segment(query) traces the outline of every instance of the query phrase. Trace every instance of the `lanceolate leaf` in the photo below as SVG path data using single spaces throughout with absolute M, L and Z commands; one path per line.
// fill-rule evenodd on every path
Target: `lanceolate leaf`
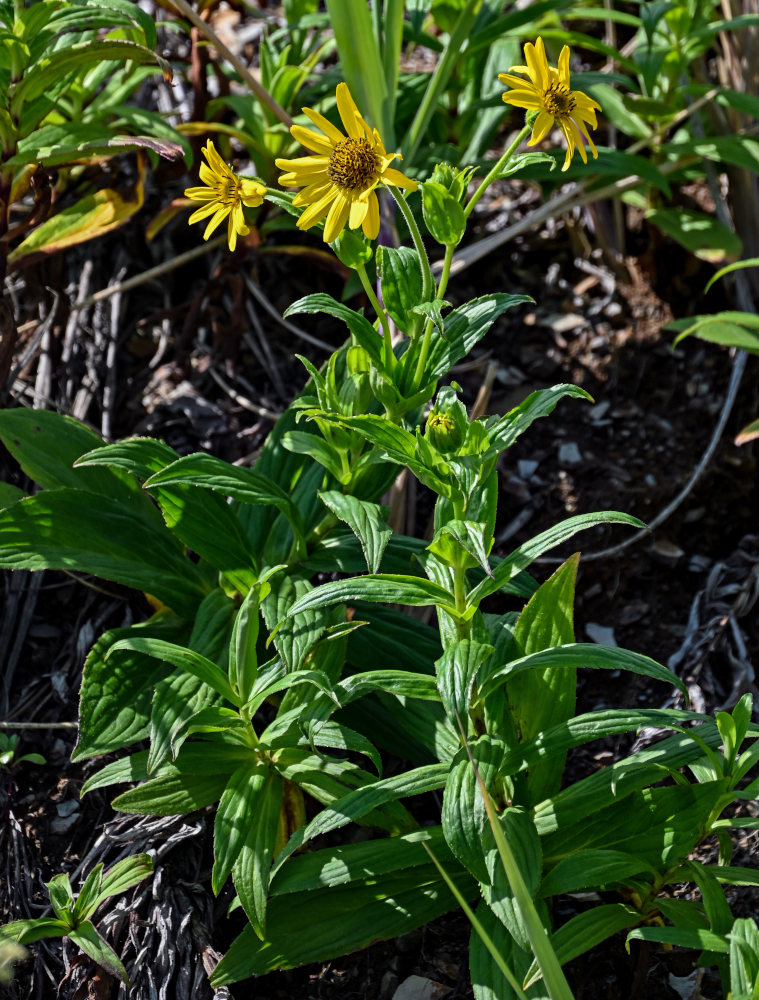
M 164 660 L 201 680 L 233 705 L 239 706 L 239 699 L 230 684 L 226 673 L 210 660 L 191 649 L 161 639 L 132 636 L 116 642 L 111 649 L 111 654 L 120 649 L 127 649 L 141 652 L 158 659 Z
M 251 756 L 251 761 L 243 765 L 230 777 L 217 808 L 214 823 L 214 863 L 212 877 L 212 889 L 217 896 L 239 855 L 250 829 L 255 824 L 261 793 L 267 781 L 269 766 Z
M 69 930 L 67 936 L 99 966 L 120 979 L 125 985 L 129 986 L 129 980 L 124 966 L 113 951 L 100 936 L 95 929 L 94 925 L 88 920 L 80 921 L 76 928 Z
M 549 415 L 560 400 L 566 396 L 588 400 L 593 399 L 586 391 L 574 385 L 557 385 L 552 388 L 533 392 L 520 404 L 489 426 L 490 445 L 500 452 L 510 447 L 535 419 Z
M 170 466 L 155 474 L 144 484 L 147 489 L 181 483 L 216 491 L 246 504 L 263 505 L 273 505 L 284 513 L 297 532 L 302 532 L 301 519 L 288 494 L 268 477 L 255 470 L 229 464 L 208 454 L 193 454 L 179 459 Z
M 115 643 L 131 635 L 147 635 L 178 643 L 189 635 L 188 625 L 166 611 L 144 623 L 125 629 L 117 629 L 104 633 L 92 648 L 85 663 L 80 694 L 79 738 L 71 760 L 79 760 L 125 747 L 147 734 L 154 683 L 173 669 L 165 663 L 134 650 L 130 655 L 126 650 L 106 663 L 107 654 Z
M 283 315 L 287 317 L 293 314 L 323 312 L 333 316 L 345 322 L 357 343 L 367 351 L 375 362 L 381 362 L 381 350 L 382 344 L 380 336 L 366 317 L 324 293 L 314 293 L 306 296 L 291 304 Z
M 493 578 L 486 578 L 467 595 L 467 602 L 471 605 L 476 605 L 486 596 L 497 591 L 521 570 L 530 565 L 535 558 L 572 537 L 579 531 L 604 523 L 615 523 L 626 524 L 641 528 L 646 526 L 632 515 L 611 511 L 597 513 L 580 515 L 570 518 L 536 536 L 514 550 L 495 567 Z
M 444 605 L 453 606 L 455 603 L 453 595 L 433 582 L 417 577 L 389 574 L 385 575 L 369 575 L 325 584 L 310 591 L 292 605 L 289 609 L 286 617 L 291 617 L 301 612 L 346 601 L 359 600 L 384 603 L 399 603 L 413 606 Z
M 454 364 L 467 354 L 472 348 L 488 331 L 496 319 L 505 311 L 519 304 L 534 302 L 529 296 L 497 293 L 476 299 L 454 310 L 446 316 L 444 322 L 445 336 L 435 339 L 430 351 L 423 381 L 430 381 L 446 375 Z
M 266 910 L 270 868 L 280 826 L 283 792 L 282 779 L 273 769 L 269 769 L 263 784 L 255 794 L 255 815 L 248 829 L 240 852 L 232 871 L 236 891 L 256 934 L 263 939 L 266 927 Z
M 483 698 L 509 678 L 525 670 L 540 668 L 564 667 L 574 669 L 580 667 L 628 670 L 651 677 L 678 688 L 687 696 L 687 689 L 684 684 L 674 673 L 647 656 L 619 648 L 604 647 L 591 643 L 577 643 L 579 644 L 562 645 L 524 656 L 493 671 L 483 685 L 479 695 Z
M 388 510 L 376 504 L 334 491 L 325 491 L 320 494 L 320 498 L 334 515 L 349 526 L 361 543 L 369 572 L 374 574 L 378 572 L 385 548 L 393 532 L 387 523 Z

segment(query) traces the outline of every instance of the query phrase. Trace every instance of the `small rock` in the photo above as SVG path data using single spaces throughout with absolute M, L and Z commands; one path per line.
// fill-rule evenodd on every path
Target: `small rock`
M 525 480 L 529 480 L 538 468 L 539 463 L 534 460 L 525 460 L 523 459 L 518 461 L 518 471 L 521 478 Z
M 684 977 L 676 976 L 670 972 L 669 977 L 669 986 L 684 1000 L 703 1000 L 703 995 L 700 988 L 704 972 L 704 969 L 697 969 L 689 975 Z
M 49 826 L 52 833 L 59 834 L 63 834 L 67 832 L 76 824 L 79 818 L 78 812 L 64 818 L 60 817 L 53 819 Z
M 663 558 L 675 560 L 683 556 L 685 552 L 680 547 L 666 539 L 660 539 L 652 543 L 651 550 Z
M 56 810 L 59 817 L 66 818 L 72 815 L 79 810 L 80 806 L 76 800 L 72 799 L 61 802 L 56 805 Z
M 582 456 L 576 442 L 566 442 L 560 446 L 558 454 L 559 463 L 569 465 L 578 465 L 582 460 Z
M 649 604 L 643 600 L 639 599 L 634 599 L 623 607 L 618 617 L 618 621 L 620 625 L 628 625 L 638 621 L 644 617 L 650 608 Z
M 441 1000 L 451 992 L 450 988 L 442 984 L 420 976 L 412 975 L 402 982 L 393 996 L 393 1000 Z
M 703 573 L 707 572 L 711 567 L 712 561 L 709 557 L 702 555 L 696 554 L 690 557 L 687 569 L 692 572 Z
M 592 421 L 595 422 L 602 419 L 610 408 L 611 404 L 609 400 L 604 400 L 590 408 L 587 412 L 588 412 Z
M 553 330 L 558 333 L 564 333 L 569 332 L 585 324 L 586 321 L 584 317 L 573 313 L 570 313 L 550 318 L 550 324 Z
M 380 985 L 380 1000 L 390 1000 L 394 993 L 398 985 L 398 976 L 391 970 L 387 970 L 382 977 Z
M 618 645 L 616 641 L 613 628 L 590 622 L 585 625 L 585 630 L 586 634 L 592 641 L 602 645 L 614 647 Z

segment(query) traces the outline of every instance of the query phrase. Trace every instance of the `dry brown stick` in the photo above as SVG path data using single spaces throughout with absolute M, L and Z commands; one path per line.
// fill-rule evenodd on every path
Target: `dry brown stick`
M 214 31 L 189 5 L 185 0 L 169 0 L 173 5 L 194 25 L 229 62 L 247 84 L 258 99 L 268 107 L 279 120 L 289 128 L 293 123 L 292 118 L 253 76 L 243 62 L 222 42 Z

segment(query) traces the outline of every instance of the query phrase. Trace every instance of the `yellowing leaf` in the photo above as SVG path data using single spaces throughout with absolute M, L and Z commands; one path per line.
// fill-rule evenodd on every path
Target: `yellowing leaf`
M 105 188 L 86 196 L 39 225 L 8 257 L 9 264 L 15 264 L 20 260 L 33 254 L 51 254 L 71 246 L 86 242 L 120 227 L 141 208 L 144 202 L 144 185 L 145 159 L 140 157 L 140 170 L 138 180 L 130 198 L 125 198 L 114 189 Z

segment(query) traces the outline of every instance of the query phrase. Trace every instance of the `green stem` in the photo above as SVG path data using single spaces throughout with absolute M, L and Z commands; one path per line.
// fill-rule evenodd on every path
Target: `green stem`
M 432 290 L 434 282 L 429 262 L 420 231 L 411 211 L 402 193 L 393 186 L 387 186 L 389 191 L 400 209 L 410 233 L 416 250 L 419 256 L 422 269 L 422 290 L 421 301 L 426 302 L 432 300 Z
M 428 319 L 425 325 L 422 344 L 414 375 L 414 385 L 417 390 L 422 388 L 425 369 L 431 345 L 434 324 L 432 320 Z M 442 270 L 436 293 L 436 298 L 442 298 L 445 292 L 449 278 L 452 259 L 455 249 L 453 245 L 446 246 Z
M 531 129 L 531 125 L 525 125 L 516 137 L 483 180 L 469 201 L 465 209 L 465 217 L 468 218 L 477 203 L 480 199 L 491 182 L 501 171 L 505 165 L 512 157 L 518 147 Z
M 363 263 L 358 263 L 355 269 L 360 279 L 362 286 L 374 309 L 383 330 L 383 350 L 386 367 L 390 370 L 394 367 L 395 359 L 392 348 L 391 333 L 388 318 L 376 295 Z

